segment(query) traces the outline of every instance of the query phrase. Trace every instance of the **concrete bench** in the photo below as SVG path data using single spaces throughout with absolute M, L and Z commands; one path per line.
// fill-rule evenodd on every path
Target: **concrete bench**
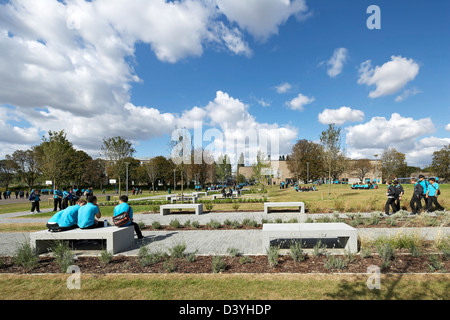
M 170 201 L 171 201 L 171 205 L 172 204 L 175 202 L 181 201 L 183 199 L 183 202 L 184 201 L 192 201 L 193 204 L 195 204 L 198 197 L 194 196 L 183 196 L 183 198 L 180 195 L 176 197 L 172 197 Z
M 194 192 L 193 191 L 192 196 L 198 197 L 203 196 L 207 196 L 208 194 L 208 192 L 196 191 L 198 192 Z
M 344 223 L 283 223 L 279 224 L 273 223 L 275 224 L 263 224 L 262 235 L 263 252 L 270 246 L 270 241 L 278 239 L 280 240 L 285 239 L 335 239 L 350 252 L 355 253 L 357 252 L 357 230 L 354 228 Z
M 304 214 L 305 212 L 305 204 L 302 202 L 265 202 L 264 205 L 264 213 L 267 214 L 271 211 L 270 210 L 269 208 L 280 207 L 295 207 L 299 208 L 300 212 L 300 213 Z
M 59 232 L 49 232 L 48 230 L 32 233 L 30 235 L 30 242 L 33 247 L 35 247 L 38 253 L 43 253 L 48 252 L 48 248 L 51 248 L 52 242 L 58 241 L 79 240 L 106 240 L 106 250 L 114 254 L 128 249 L 134 245 L 134 227 L 131 226 L 118 228 L 114 226 L 109 226 L 109 227 L 90 229 L 79 229 L 79 228 L 67 231 Z
M 160 213 L 161 215 L 165 215 L 170 213 L 170 210 L 177 209 L 195 209 L 195 214 L 198 215 L 203 214 L 203 204 L 197 204 L 193 203 L 195 204 L 171 204 L 161 205 L 160 208 Z

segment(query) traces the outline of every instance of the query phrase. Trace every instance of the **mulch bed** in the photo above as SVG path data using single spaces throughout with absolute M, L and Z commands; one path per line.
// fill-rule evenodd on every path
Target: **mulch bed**
M 342 273 L 367 273 L 367 268 L 372 265 L 381 266 L 383 261 L 376 255 L 365 258 L 357 256 L 343 269 L 326 269 L 325 264 L 327 257 L 307 255 L 305 260 L 301 262 L 296 262 L 288 255 L 281 255 L 278 259 L 278 265 L 274 267 L 269 266 L 267 256 L 245 256 L 252 260 L 247 263 L 240 263 L 240 257 L 222 256 L 226 266 L 224 273 Z M 164 258 L 159 262 L 146 266 L 141 265 L 138 257 L 123 256 L 117 255 L 109 263 L 103 264 L 98 257 L 80 257 L 73 263 L 80 267 L 82 273 L 93 274 L 138 273 L 169 273 L 173 272 L 187 274 L 213 273 L 212 268 L 213 256 L 196 256 L 194 262 L 188 262 L 186 258 L 175 258 L 171 260 L 175 270 L 169 271 L 165 262 L 170 258 Z M 428 256 L 414 257 L 410 255 L 396 255 L 390 266 L 380 271 L 384 273 L 434 273 L 430 269 Z M 11 257 L 3 258 L 4 262 L 0 267 L 0 273 L 9 273 L 20 274 L 35 273 L 52 274 L 61 273 L 59 266 L 54 258 L 41 255 L 39 265 L 32 270 L 28 270 L 14 263 Z M 439 260 L 443 265 L 443 269 L 450 270 L 450 261 L 440 255 Z

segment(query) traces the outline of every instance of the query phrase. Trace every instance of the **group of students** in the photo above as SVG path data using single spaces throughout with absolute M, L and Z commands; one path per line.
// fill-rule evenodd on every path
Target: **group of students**
M 300 187 L 299 185 L 295 185 L 295 191 L 298 192 L 316 191 L 318 191 L 314 185 L 312 186 L 306 186 Z
M 75 204 L 57 212 L 57 213 L 53 215 L 47 223 L 47 228 L 52 232 L 61 232 L 77 228 L 84 229 L 93 229 L 108 226 L 107 222 L 99 220 L 102 216 L 97 201 L 97 197 L 93 195 L 89 195 L 86 200 L 79 198 Z M 128 226 L 132 225 L 139 239 L 144 238 L 137 223 L 133 222 L 133 209 L 128 203 L 128 197 L 124 195 L 119 198 L 119 204 L 114 209 L 114 217 L 128 211 L 131 221 L 123 226 Z
M 410 201 L 410 205 L 413 215 L 420 213 L 424 207 L 428 213 L 433 211 L 433 204 L 437 210 L 442 211 L 446 209 L 440 205 L 438 201 L 438 197 L 440 194 L 439 185 L 437 182 L 437 178 L 429 178 L 428 182 L 423 175 L 419 175 L 419 179 L 413 178 L 410 179 L 411 184 L 414 184 L 414 189 L 412 197 Z M 389 216 L 390 206 L 394 213 L 400 210 L 400 202 L 404 194 L 404 190 L 401 184 L 396 180 L 392 181 L 388 181 L 387 196 L 388 197 L 385 206 L 385 214 Z M 422 200 L 424 201 L 424 205 L 422 205 Z

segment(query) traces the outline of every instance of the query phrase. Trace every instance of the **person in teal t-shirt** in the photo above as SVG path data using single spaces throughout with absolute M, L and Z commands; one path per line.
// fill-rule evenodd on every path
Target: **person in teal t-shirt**
M 61 216 L 64 212 L 64 210 L 59 210 L 61 211 L 56 212 L 48 221 L 46 225 L 49 231 L 52 232 L 56 232 L 60 231 L 60 228 L 58 222 Z
M 431 212 L 432 210 L 433 204 L 435 205 L 438 210 L 442 211 L 446 210 L 438 202 L 437 200 L 439 187 L 438 183 L 435 180 L 435 178 L 430 178 L 429 181 L 428 189 L 426 194 L 427 200 L 427 212 Z
M 78 209 L 78 216 L 77 223 L 80 229 L 86 229 L 99 228 L 104 226 L 103 222 L 96 220 L 101 218 L 101 213 L 98 205 L 97 204 L 97 196 L 89 196 L 87 199 L 87 204 Z
M 119 199 L 119 205 L 117 205 L 114 209 L 114 214 L 112 215 L 116 216 L 128 211 L 131 221 L 125 225 L 123 227 L 132 225 L 137 235 L 138 239 L 143 239 L 143 236 L 140 229 L 138 224 L 133 221 L 133 211 L 132 207 L 128 205 L 128 198 L 126 195 L 122 195 Z
M 62 231 L 70 230 L 78 227 L 77 222 L 78 224 L 78 213 L 79 209 L 85 205 L 86 205 L 86 201 L 83 199 L 79 199 L 76 205 L 70 206 L 64 210 L 61 212 L 63 212 L 58 221 L 58 224 Z
M 36 209 L 37 213 L 40 213 L 40 209 L 39 204 L 41 200 L 40 199 L 40 195 L 39 190 L 35 190 L 37 191 L 32 191 L 32 193 L 30 197 L 30 201 L 32 201 L 31 211 L 32 215 Z
M 63 194 L 61 190 L 56 186 L 54 192 L 54 210 L 52 211 L 57 211 L 62 209 L 62 202 Z

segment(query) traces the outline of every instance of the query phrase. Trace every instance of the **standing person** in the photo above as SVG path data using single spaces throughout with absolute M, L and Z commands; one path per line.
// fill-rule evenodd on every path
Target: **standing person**
M 77 223 L 80 229 L 88 229 L 99 228 L 104 226 L 103 222 L 96 220 L 101 218 L 101 213 L 99 207 L 97 203 L 97 198 L 94 196 L 89 196 L 87 200 L 87 204 L 78 209 L 78 214 Z
M 404 190 L 402 186 L 398 181 L 399 180 L 395 180 L 394 182 L 395 192 L 395 204 L 397 208 L 396 212 L 397 210 L 398 212 L 401 208 L 401 204 L 400 204 L 402 197 L 404 194 Z
M 438 210 L 442 211 L 446 210 L 438 203 L 437 198 L 440 193 L 439 188 L 439 186 L 435 179 L 436 178 L 430 178 L 429 181 L 429 186 L 426 194 L 427 200 L 427 212 L 431 212 L 432 210 L 433 204 L 435 205 Z
M 388 185 L 387 191 L 386 196 L 387 194 L 387 200 L 385 206 L 385 214 L 388 215 L 389 215 L 389 206 L 391 206 L 393 211 L 394 214 L 397 210 L 397 208 L 395 204 L 395 187 L 392 183 L 391 185 L 391 181 L 387 181 Z
M 61 210 L 63 194 L 61 190 L 56 186 L 55 188 L 54 195 L 54 210 L 52 211 L 57 211 Z
M 40 209 L 39 202 L 41 201 L 40 199 L 40 195 L 39 190 L 34 191 L 36 192 L 32 192 L 32 194 L 30 195 L 30 199 L 32 202 L 31 211 L 32 215 L 36 209 L 37 213 L 40 213 Z
M 131 221 L 125 225 L 123 226 L 128 226 L 133 225 L 135 231 L 138 238 L 139 239 L 143 239 L 143 236 L 140 229 L 138 224 L 133 221 L 133 211 L 132 207 L 128 205 L 128 198 L 126 195 L 122 195 L 119 199 L 119 205 L 117 205 L 114 209 L 114 216 L 116 216 L 121 214 L 127 211 L 131 220 Z
M 412 212 L 413 215 L 420 213 L 421 209 L 422 209 L 421 200 L 421 196 L 423 193 L 423 188 L 421 184 L 417 182 L 416 178 L 411 178 L 410 180 L 411 184 L 414 184 L 414 189 L 412 197 L 410 201 L 410 205 Z
M 61 207 L 62 209 L 66 209 L 69 205 L 68 198 L 69 193 L 68 193 L 66 188 L 63 188 L 62 195 L 63 193 L 62 199 L 62 203 Z
M 427 199 L 426 195 L 428 188 L 429 183 L 428 183 L 423 175 L 419 175 L 419 182 L 421 185 L 423 189 L 423 192 L 420 198 L 420 201 L 424 200 L 424 205 L 421 204 L 422 207 L 427 207 Z

